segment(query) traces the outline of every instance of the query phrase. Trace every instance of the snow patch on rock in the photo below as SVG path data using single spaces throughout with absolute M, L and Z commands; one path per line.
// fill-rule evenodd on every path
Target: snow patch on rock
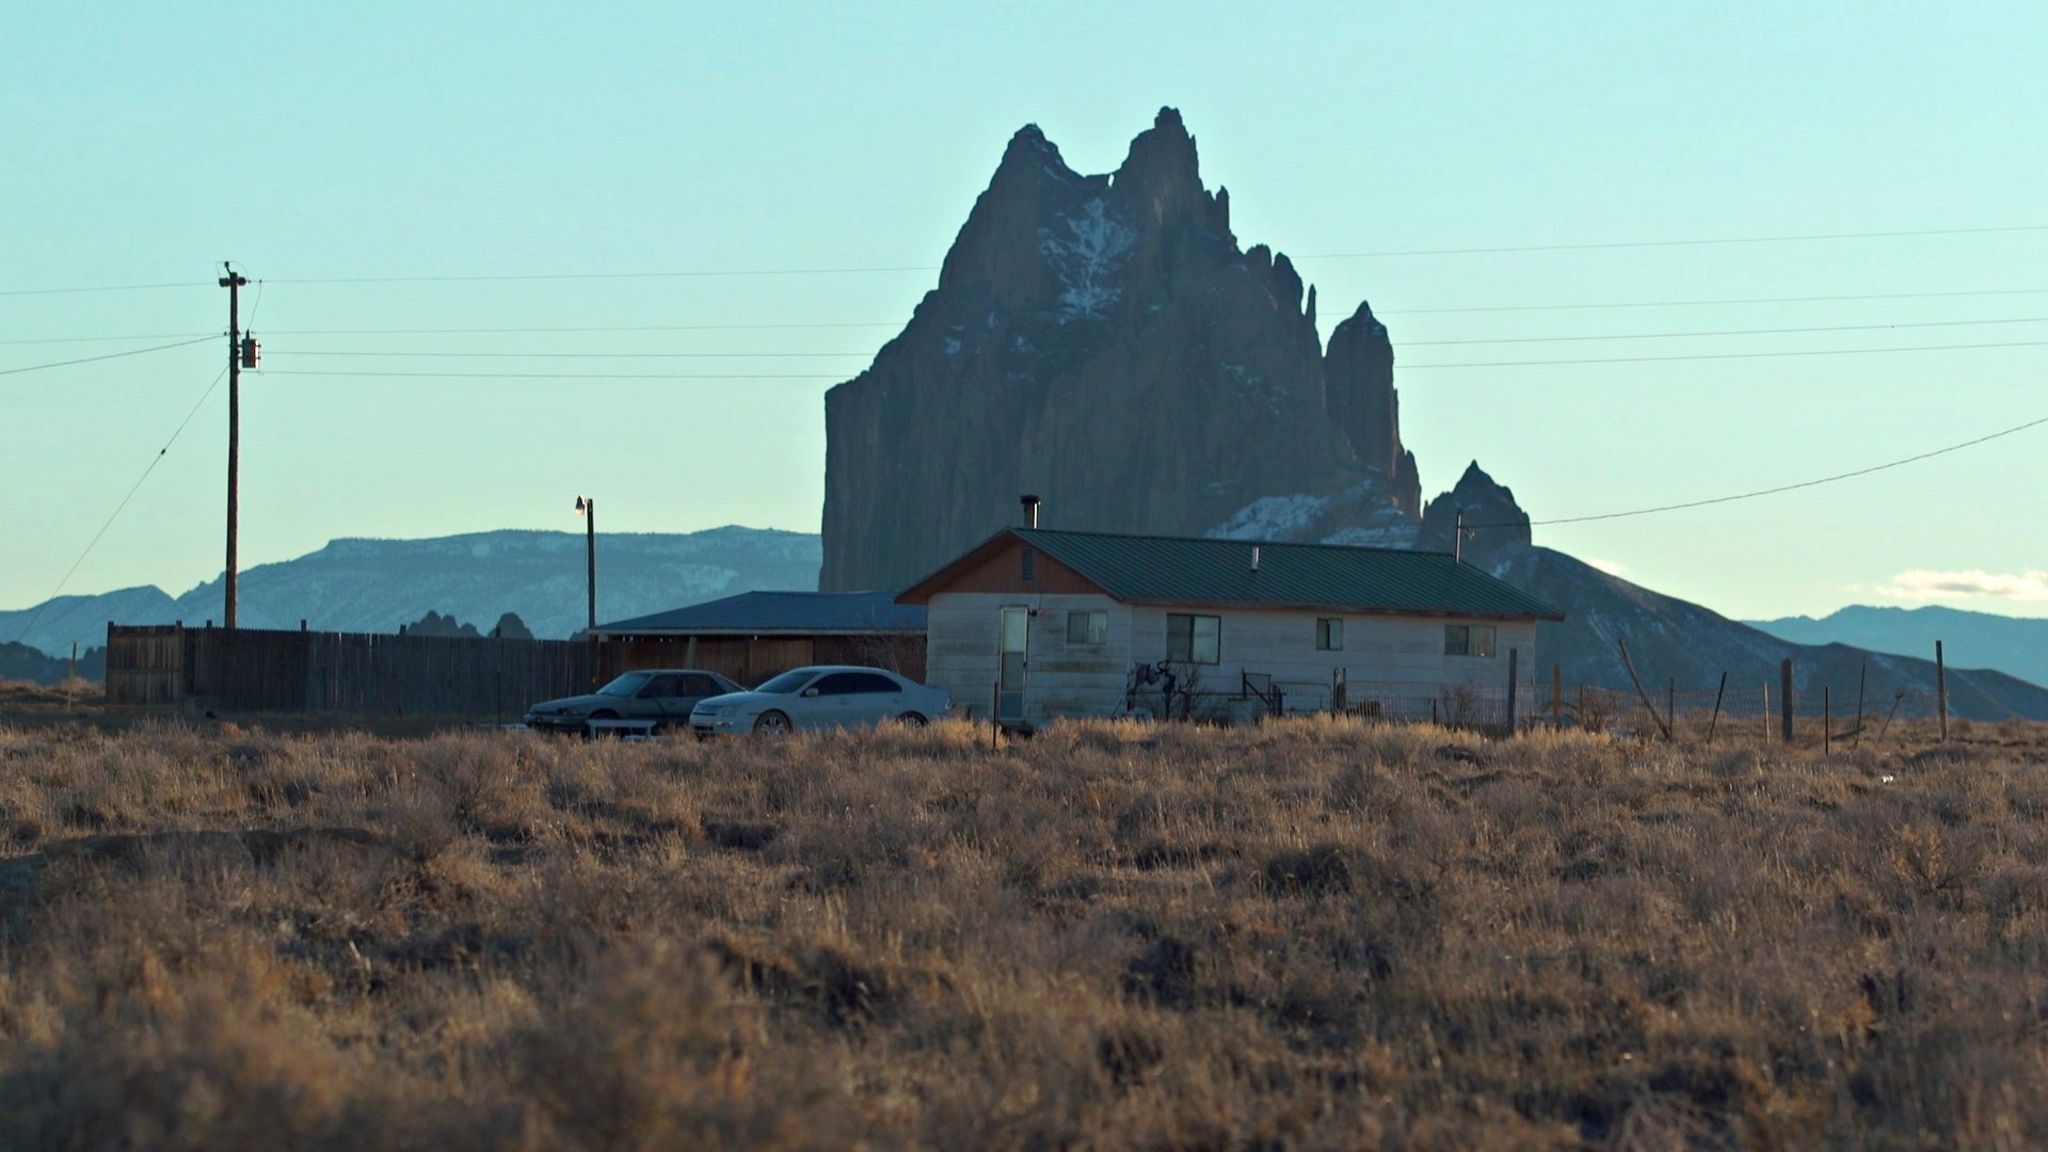
M 1325 536 L 1320 542 L 1325 544 L 1352 547 L 1413 548 L 1417 534 L 1416 527 L 1410 522 L 1371 527 L 1347 526 Z
M 1242 540 L 1278 540 L 1305 530 L 1328 508 L 1330 497 L 1299 493 L 1286 496 L 1264 497 L 1253 501 L 1233 514 L 1228 520 L 1204 533 L 1206 538 Z
M 1083 204 L 1081 217 L 1061 219 L 1069 234 L 1062 236 L 1050 227 L 1038 230 L 1039 250 L 1062 285 L 1060 318 L 1062 323 L 1076 319 L 1101 319 L 1105 308 L 1119 298 L 1121 290 L 1108 282 L 1136 245 L 1138 233 L 1109 216 L 1104 200 L 1097 198 Z

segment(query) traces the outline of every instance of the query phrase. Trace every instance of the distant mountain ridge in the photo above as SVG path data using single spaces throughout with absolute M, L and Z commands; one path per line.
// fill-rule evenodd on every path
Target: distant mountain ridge
M 434 610 L 486 630 L 506 612 L 516 613 L 539 638 L 566 638 L 585 626 L 585 540 L 580 533 L 502 530 L 417 540 L 338 539 L 306 556 L 247 569 L 240 575 L 241 624 L 253 628 L 297 628 L 303 618 L 312 629 L 393 633 Z M 648 614 L 754 589 L 814 589 L 820 562 L 819 538 L 813 534 L 732 526 L 685 534 L 603 533 L 597 538 L 600 621 Z M 152 586 L 52 600 L 36 618 L 36 608 L 0 612 L 0 640 L 23 642 L 53 656 L 105 644 L 106 624 L 218 623 L 223 619 L 222 582 L 217 578 L 175 598 Z
M 1945 660 L 1953 667 L 1995 669 L 2038 685 L 2048 685 L 2048 619 L 2023 618 L 1937 606 L 1913 607 L 1850 605 L 1823 617 L 1795 616 L 1745 622 L 1769 634 L 1801 644 L 1847 644 L 1880 652 L 1931 658 L 1936 640 L 1943 641 Z
M 1537 650 L 1523 675 L 1534 691 L 1543 692 L 1551 663 L 1561 665 L 1566 682 L 1628 689 L 1616 642 L 1626 640 L 1641 674 L 1654 686 L 1675 679 L 1684 690 L 1708 689 L 1727 671 L 1735 706 L 1747 711 L 1760 683 L 1775 683 L 1779 660 L 1794 660 L 1800 691 L 1811 699 L 1826 684 L 1848 693 L 1867 665 L 1875 700 L 1901 689 L 1931 697 L 1934 671 L 1928 659 L 1776 636 L 1611 576 L 1563 553 L 1531 545 L 1526 529 L 1500 526 L 1522 516 L 1512 496 L 1474 466 L 1451 492 L 1432 501 L 1419 529 L 1423 546 L 1447 547 L 1456 506 L 1492 526 L 1467 540 L 1466 559 L 1567 611 L 1564 623 L 1540 625 Z M 434 611 L 486 631 L 505 612 L 516 612 L 542 638 L 570 636 L 584 624 L 583 539 L 574 533 L 503 531 L 410 541 L 345 539 L 297 559 L 245 572 L 243 616 L 251 627 L 296 628 L 301 617 L 318 629 L 394 632 Z M 684 535 L 638 534 L 600 537 L 600 619 L 616 621 L 752 589 L 808 589 L 817 578 L 820 538 L 808 534 L 734 527 Z M 99 677 L 107 620 L 133 624 L 219 621 L 218 580 L 174 599 L 152 586 L 53 601 L 34 630 L 35 646 L 7 646 L 31 612 L 0 612 L 0 676 L 53 682 L 63 676 L 72 641 L 80 643 L 82 676 Z M 1987 650 L 1986 643 L 1939 611 L 1911 617 L 1943 628 L 1953 656 L 1949 679 L 1952 707 L 1958 716 L 1991 719 L 2013 714 L 2048 720 L 2048 690 L 1998 671 L 1965 670 Z M 1244 528 L 1248 538 L 1316 539 L 1312 526 L 1276 522 Z M 2041 623 L 1990 617 L 1997 624 Z

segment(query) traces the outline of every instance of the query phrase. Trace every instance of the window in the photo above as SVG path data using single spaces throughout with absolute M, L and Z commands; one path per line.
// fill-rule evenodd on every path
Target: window
M 1339 618 L 1318 618 L 1316 622 L 1316 649 L 1326 651 L 1338 651 L 1343 649 L 1343 620 Z
M 859 691 L 858 683 L 860 678 L 851 673 L 838 673 L 822 677 L 812 687 L 818 696 L 828 696 L 849 695 Z
M 1020 550 L 1020 573 L 1022 582 L 1034 582 L 1036 573 L 1036 553 L 1034 548 L 1027 545 Z
M 606 696 L 625 697 L 633 697 L 649 678 L 649 674 L 644 672 L 625 673 L 599 689 L 597 694 Z
M 814 686 L 819 696 L 838 696 L 898 693 L 902 687 L 889 677 L 876 673 L 846 672 L 828 675 L 820 679 Z
M 755 690 L 760 692 L 772 694 L 793 694 L 805 687 L 818 674 L 815 668 L 799 668 L 781 674 L 759 685 Z
M 1077 646 L 1102 645 L 1107 642 L 1107 611 L 1070 611 L 1067 616 L 1067 629 L 1066 640 L 1068 644 Z
M 1454 625 L 1445 626 L 1445 655 L 1450 656 L 1467 656 L 1489 658 L 1495 655 L 1496 630 L 1493 625 Z
M 1215 616 L 1169 614 L 1167 618 L 1167 660 L 1172 661 L 1199 664 L 1217 664 L 1220 660 L 1220 618 Z
M 666 698 L 680 695 L 680 678 L 673 674 L 662 674 L 654 676 L 638 695 L 645 698 Z
M 683 677 L 682 695 L 693 697 L 708 697 L 724 694 L 727 690 L 708 674 L 694 673 Z

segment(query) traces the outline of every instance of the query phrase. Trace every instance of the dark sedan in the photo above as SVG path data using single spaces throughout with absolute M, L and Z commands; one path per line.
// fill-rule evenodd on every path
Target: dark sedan
M 659 669 L 627 672 L 591 694 L 545 701 L 531 706 L 524 718 L 527 727 L 541 731 L 587 733 L 591 721 L 618 720 L 652 720 L 658 730 L 672 725 L 686 729 L 694 706 L 707 698 L 743 691 L 741 687 L 718 673 L 685 669 Z

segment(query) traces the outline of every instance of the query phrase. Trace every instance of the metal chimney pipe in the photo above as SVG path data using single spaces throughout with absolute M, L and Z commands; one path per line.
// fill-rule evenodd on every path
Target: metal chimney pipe
M 1251 572 L 1256 573 L 1260 570 L 1261 554 L 1261 546 L 1256 544 L 1252 546 L 1251 557 Z
M 1038 527 L 1038 511 L 1041 501 L 1040 497 L 1034 494 L 1025 494 L 1020 497 L 1023 522 L 1025 527 L 1034 529 Z

